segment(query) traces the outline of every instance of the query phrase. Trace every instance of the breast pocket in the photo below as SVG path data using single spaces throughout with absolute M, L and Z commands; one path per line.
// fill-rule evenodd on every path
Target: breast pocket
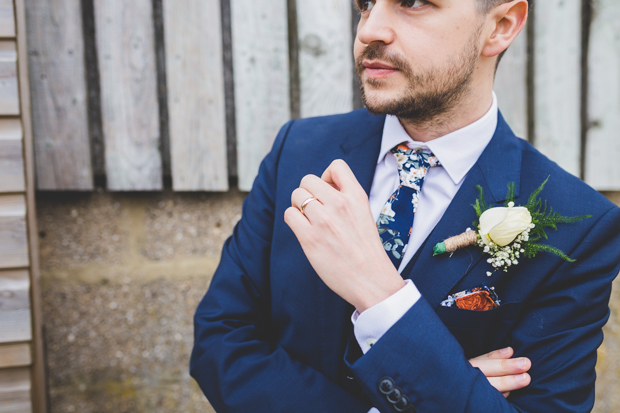
M 439 307 L 436 312 L 446 326 L 463 347 L 467 358 L 475 357 L 506 346 L 509 332 L 520 316 L 522 306 L 522 302 L 509 302 L 489 311 L 477 311 L 465 310 L 454 307 Z

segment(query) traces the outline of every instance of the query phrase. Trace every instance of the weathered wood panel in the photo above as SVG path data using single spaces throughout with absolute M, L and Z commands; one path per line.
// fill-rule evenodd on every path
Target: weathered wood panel
M 517 136 L 528 139 L 527 110 L 527 33 L 525 27 L 504 55 L 496 73 L 495 86 L 495 90 L 498 98 L 499 108 L 506 120 Z
M 108 189 L 113 190 L 127 191 L 134 190 L 158 190 L 162 188 L 162 166 L 159 148 L 159 113 L 157 95 L 153 13 L 151 0 L 94 0 L 98 59 L 100 72 L 102 118 L 105 146 L 105 154 Z
M 547 0 L 536 3 L 535 11 L 535 80 L 535 144 L 538 149 L 572 174 L 580 176 L 581 134 L 580 128 L 581 78 L 581 1 Z
M 353 65 L 351 25 L 352 11 L 350 0 L 315 0 L 313 1 L 297 1 L 297 8 L 301 94 L 301 117 L 307 117 L 346 112 L 353 109 Z
M 0 41 L 0 115 L 19 115 L 20 111 L 19 106 L 19 102 L 17 70 L 17 56 L 16 43 L 13 41 Z
M 15 19 L 13 5 L 13 0 L 0 0 L 0 37 L 15 37 Z
M 22 140 L 22 129 L 20 119 L 0 119 L 0 192 L 23 192 L 26 190 Z
M 82 20 L 80 2 L 73 0 L 30 0 L 27 9 L 30 78 L 35 146 L 37 188 L 44 190 L 93 190 L 93 181 L 88 130 L 87 101 Z
M 588 99 L 589 109 L 589 129 L 587 139 L 586 154 L 585 180 L 597 190 L 620 190 L 620 122 L 620 3 L 616 0 L 599 0 L 595 2 L 594 17 L 590 39 L 588 62 L 589 62 L 589 94 Z
M 0 268 L 4 268 L 25 267 L 29 265 L 28 244 L 26 222 L 26 208 L 25 197 L 22 195 L 6 195 L 0 197 Z
M 222 40 L 220 0 L 186 0 L 181 7 L 176 0 L 163 0 L 167 82 L 170 135 L 171 167 L 174 190 L 182 191 L 223 191 L 228 189 L 228 182 Z M 248 8 L 247 3 L 243 7 Z
M 30 290 L 30 280 L 28 271 L 24 270 L 17 270 L 15 271 L 0 271 L 0 343 L 8 343 L 20 341 L 28 341 L 32 339 L 31 316 L 29 292 Z
M 0 370 L 0 413 L 31 413 L 32 409 L 30 397 L 31 384 L 30 377 L 30 368 L 17 368 L 15 369 Z
M 235 68 L 234 72 L 237 134 L 237 150 L 239 185 L 240 190 L 249 190 L 258 171 L 261 160 L 269 150 L 279 129 L 291 116 L 290 110 L 287 0 L 263 0 L 258 9 L 248 7 L 245 3 L 232 1 L 231 5 L 232 23 L 232 37 Z
M 30 344 L 26 343 L 16 344 L 0 345 L 0 368 L 29 366 L 32 363 L 31 350 Z

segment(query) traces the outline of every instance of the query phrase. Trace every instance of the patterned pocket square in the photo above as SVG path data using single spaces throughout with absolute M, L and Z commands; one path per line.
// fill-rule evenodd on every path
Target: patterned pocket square
M 488 287 L 484 284 L 481 284 L 480 286 L 447 296 L 449 297 L 441 303 L 442 306 L 447 307 L 456 307 L 462 309 L 474 311 L 486 311 L 491 310 L 500 306 L 501 302 L 496 292 L 494 287 Z

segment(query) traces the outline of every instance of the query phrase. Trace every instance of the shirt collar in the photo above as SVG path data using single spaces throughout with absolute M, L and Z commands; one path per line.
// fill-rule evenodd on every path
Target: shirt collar
M 441 164 L 455 184 L 459 184 L 477 161 L 495 133 L 498 120 L 498 110 L 497 97 L 493 91 L 493 101 L 491 107 L 484 116 L 470 125 L 428 142 L 416 142 L 409 136 L 396 116 L 390 115 L 386 116 L 382 139 L 381 149 L 377 163 L 382 162 L 393 147 L 404 142 L 412 149 L 420 148 L 433 153 L 439 160 Z

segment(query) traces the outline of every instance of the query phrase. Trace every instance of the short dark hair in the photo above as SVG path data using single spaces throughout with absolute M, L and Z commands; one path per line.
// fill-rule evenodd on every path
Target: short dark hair
M 494 7 L 500 4 L 506 3 L 511 1 L 513 0 L 478 0 L 479 5 L 482 12 L 487 13 Z M 531 10 L 533 3 L 534 0 L 528 0 L 529 9 Z

